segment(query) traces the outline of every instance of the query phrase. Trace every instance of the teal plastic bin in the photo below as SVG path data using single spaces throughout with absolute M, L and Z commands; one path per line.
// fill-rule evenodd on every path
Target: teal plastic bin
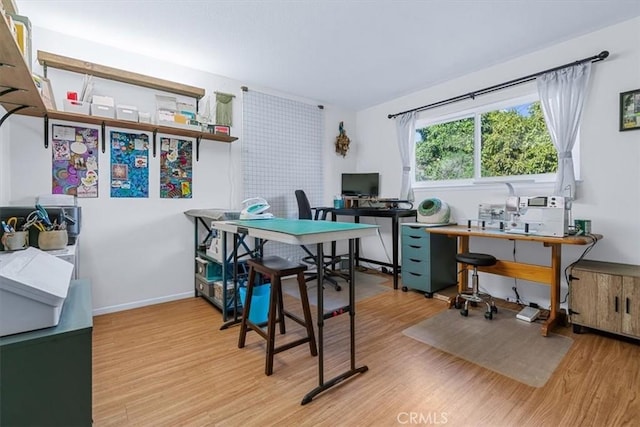
M 250 312 L 248 318 L 252 323 L 257 324 L 266 323 L 268 317 L 270 293 L 270 283 L 258 286 L 254 286 Z M 240 299 L 243 307 L 245 307 L 247 288 L 243 286 L 239 288 Z

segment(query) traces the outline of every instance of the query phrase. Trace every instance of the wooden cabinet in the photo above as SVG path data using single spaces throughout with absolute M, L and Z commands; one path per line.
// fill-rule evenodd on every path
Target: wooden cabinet
M 570 296 L 570 311 L 574 332 L 580 332 L 583 326 L 636 338 L 640 338 L 640 266 L 596 261 L 584 260 L 574 266 L 571 273 Z
M 402 281 L 403 285 L 402 290 L 406 291 L 410 288 L 424 292 L 426 297 L 431 298 L 434 292 L 457 283 L 456 265 L 456 239 L 445 235 L 434 234 L 427 232 L 425 225 L 417 223 L 406 223 L 401 226 L 402 249 L 401 262 Z

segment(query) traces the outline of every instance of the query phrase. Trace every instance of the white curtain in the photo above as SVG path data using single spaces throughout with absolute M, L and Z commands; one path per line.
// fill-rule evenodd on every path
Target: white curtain
M 396 117 L 396 126 L 398 147 L 400 152 L 402 167 L 402 182 L 401 186 L 400 199 L 404 199 L 414 201 L 413 192 L 411 186 L 411 161 L 415 140 L 415 130 L 416 112 L 409 112 Z
M 570 195 L 575 201 L 576 197 L 576 189 L 572 151 L 578 134 L 591 68 L 591 62 L 587 62 L 540 75 L 537 79 L 538 92 L 546 124 L 552 140 L 558 153 L 558 166 L 554 194 L 561 196 Z

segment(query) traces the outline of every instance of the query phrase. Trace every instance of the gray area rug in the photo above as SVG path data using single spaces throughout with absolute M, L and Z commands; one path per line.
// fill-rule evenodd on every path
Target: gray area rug
M 356 302 L 381 294 L 381 293 L 391 291 L 392 287 L 381 285 L 388 280 L 378 275 L 355 272 L 355 298 Z M 329 312 L 348 305 L 348 285 L 346 281 L 342 279 L 337 279 L 338 283 L 342 287 L 342 291 L 336 291 L 331 284 L 326 283 L 324 287 L 323 302 L 324 312 Z M 296 298 L 300 298 L 297 280 L 294 278 L 289 278 L 282 281 L 282 286 L 283 292 Z M 317 280 L 307 281 L 307 286 L 309 301 L 311 305 L 317 306 Z
M 409 337 L 533 387 L 543 387 L 573 343 L 571 338 L 551 333 L 546 337 L 541 336 L 540 323 L 529 323 L 516 319 L 516 313 L 499 307 L 499 312 L 495 314 L 493 320 L 484 319 L 484 309 L 471 309 L 468 317 L 461 316 L 459 310 L 449 309 L 404 330 L 403 334 Z

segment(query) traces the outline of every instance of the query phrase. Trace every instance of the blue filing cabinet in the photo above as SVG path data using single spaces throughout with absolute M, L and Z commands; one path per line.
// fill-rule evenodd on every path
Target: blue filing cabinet
M 434 292 L 457 283 L 457 263 L 455 257 L 457 249 L 457 239 L 444 235 L 428 233 L 425 224 L 415 223 L 404 223 L 401 227 L 402 250 L 401 263 L 402 281 L 403 285 L 402 290 L 406 292 L 409 288 L 424 292 L 426 297 L 431 298 Z

